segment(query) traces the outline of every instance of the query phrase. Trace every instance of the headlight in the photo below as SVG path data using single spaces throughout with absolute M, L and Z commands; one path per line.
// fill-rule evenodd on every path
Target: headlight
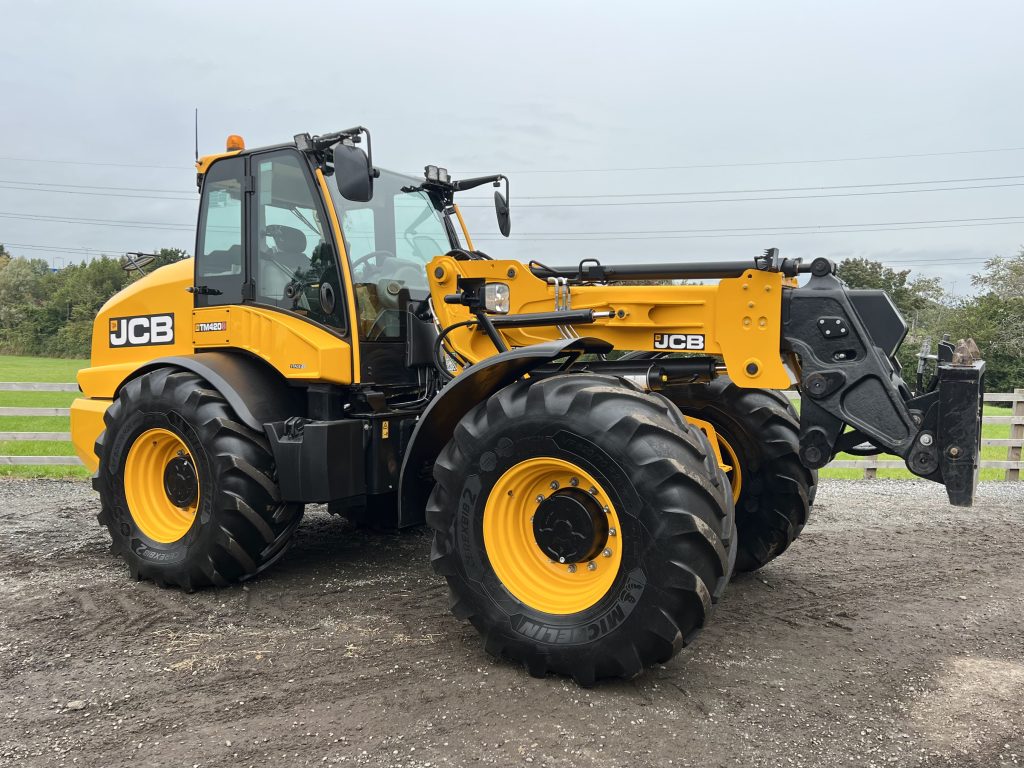
M 504 283 L 485 283 L 484 300 L 485 307 L 488 312 L 496 314 L 507 314 L 510 309 L 510 289 L 508 285 Z

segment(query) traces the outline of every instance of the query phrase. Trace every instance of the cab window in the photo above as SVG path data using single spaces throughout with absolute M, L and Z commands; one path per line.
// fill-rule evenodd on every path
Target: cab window
M 200 291 L 196 296 L 196 306 L 211 306 L 240 303 L 241 299 L 244 280 L 243 223 L 243 196 L 244 160 L 238 156 L 215 162 L 207 172 L 203 184 L 196 252 L 196 284 Z
M 382 170 L 375 182 L 373 199 L 367 203 L 354 203 L 343 198 L 332 184 L 331 192 L 339 213 L 355 290 L 360 338 L 369 341 L 396 341 L 404 338 L 407 308 L 410 302 L 425 300 L 430 294 L 425 266 L 436 256 L 446 253 L 452 246 L 442 217 L 428 193 L 418 188 L 421 181 Z
M 327 230 L 308 170 L 300 157 L 292 151 L 256 156 L 252 160 L 255 179 L 254 257 L 255 302 L 290 310 L 330 327 L 343 328 L 344 320 L 341 286 L 337 258 L 326 234 Z

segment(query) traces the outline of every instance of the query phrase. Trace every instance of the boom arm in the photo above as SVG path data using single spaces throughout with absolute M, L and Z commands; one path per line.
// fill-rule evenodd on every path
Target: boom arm
M 738 386 L 781 389 L 797 384 L 802 393 L 800 456 L 806 467 L 823 467 L 841 450 L 884 452 L 903 457 L 912 473 L 944 484 L 952 504 L 971 505 L 976 484 L 984 362 L 940 360 L 936 388 L 913 397 L 901 378 L 894 354 L 906 331 L 906 325 L 884 293 L 849 290 L 836 276 L 833 263 L 817 258 L 809 266 L 794 260 L 779 260 L 775 250 L 752 262 L 719 262 L 714 264 L 605 266 L 589 259 L 574 270 L 494 260 L 460 260 L 452 256 L 438 257 L 429 266 L 432 302 L 446 350 L 464 369 L 502 351 L 585 335 L 634 353 L 629 360 L 576 362 L 575 366 L 638 379 L 651 389 L 680 380 L 694 381 L 725 372 Z M 718 279 L 717 285 L 641 285 L 628 281 L 651 280 L 669 281 L 683 278 Z M 807 285 L 797 287 L 796 274 L 811 272 Z M 640 363 L 649 367 L 637 376 Z

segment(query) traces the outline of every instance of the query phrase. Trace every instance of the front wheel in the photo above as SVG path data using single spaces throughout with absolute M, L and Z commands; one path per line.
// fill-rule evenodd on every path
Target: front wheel
M 106 428 L 95 445 L 100 464 L 94 483 L 102 501 L 98 521 L 110 531 L 113 552 L 123 557 L 134 577 L 188 590 L 244 580 L 272 565 L 285 551 L 302 516 L 303 505 L 282 503 L 278 492 L 272 455 L 265 437 L 241 423 L 221 395 L 195 374 L 166 367 L 127 382 L 104 416 Z
M 783 553 L 800 534 L 806 524 L 817 486 L 817 471 L 805 468 L 799 458 L 799 418 L 789 401 L 782 393 L 773 390 L 740 388 L 726 377 L 718 377 L 710 383 L 666 388 L 665 393 L 684 414 L 709 422 L 716 431 L 724 461 L 730 467 L 728 475 L 733 488 L 739 544 L 736 569 L 745 572 L 757 570 Z
M 731 490 L 703 433 L 687 424 L 667 400 L 640 392 L 612 377 L 572 373 L 540 381 L 515 383 L 469 411 L 435 464 L 436 485 L 427 506 L 427 522 L 435 531 L 432 562 L 448 581 L 455 615 L 469 619 L 484 637 L 486 650 L 524 663 L 531 674 L 562 673 L 585 685 L 604 677 L 635 677 L 647 665 L 668 660 L 702 628 L 730 576 L 735 542 Z

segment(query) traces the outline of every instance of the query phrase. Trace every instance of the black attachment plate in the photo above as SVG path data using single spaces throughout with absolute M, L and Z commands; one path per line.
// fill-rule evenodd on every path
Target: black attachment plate
M 978 482 L 982 419 L 985 362 L 978 361 L 971 365 L 943 365 L 939 366 L 937 444 L 939 469 L 950 503 L 956 506 L 971 506 Z

